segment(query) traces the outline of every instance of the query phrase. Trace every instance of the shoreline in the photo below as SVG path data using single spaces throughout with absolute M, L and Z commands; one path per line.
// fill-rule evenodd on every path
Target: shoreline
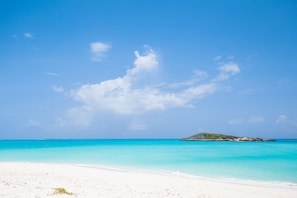
M 297 197 L 297 184 L 292 183 L 276 183 L 239 180 L 237 179 L 217 179 L 184 174 L 182 173 L 159 172 L 131 169 L 125 169 L 102 166 L 96 166 L 84 164 L 43 163 L 27 162 L 0 162 L 0 198 L 9 197 L 88 197 L 187 197 L 210 198 L 225 198 L 236 197 L 247 198 L 284 197 L 289 198 Z M 68 192 L 72 192 L 73 195 L 54 194 L 54 188 L 65 188 Z
M 63 164 L 75 166 L 85 168 L 91 168 L 97 170 L 103 170 L 119 172 L 137 173 L 141 173 L 157 175 L 173 176 L 177 176 L 194 179 L 202 180 L 206 180 L 223 183 L 237 184 L 240 185 L 262 186 L 284 186 L 282 187 L 291 186 L 296 186 L 297 188 L 297 183 L 284 181 L 273 181 L 257 180 L 245 179 L 228 177 L 224 177 L 218 176 L 219 177 L 207 176 L 197 175 L 189 173 L 185 173 L 180 171 L 174 171 L 158 169 L 149 169 L 133 167 L 126 167 L 111 165 L 86 164 L 64 163 L 52 163 L 55 164 Z M 52 164 L 50 163 L 45 163 L 48 164 Z

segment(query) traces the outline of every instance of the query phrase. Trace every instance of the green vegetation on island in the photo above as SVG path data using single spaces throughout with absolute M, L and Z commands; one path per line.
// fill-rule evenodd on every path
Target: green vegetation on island
M 246 142 L 261 142 L 272 141 L 276 141 L 272 139 L 261 138 L 243 137 L 234 136 L 230 135 L 219 134 L 215 133 L 210 133 L 202 132 L 204 133 L 199 133 L 189 137 L 185 138 L 181 138 L 180 140 L 187 141 L 227 141 Z

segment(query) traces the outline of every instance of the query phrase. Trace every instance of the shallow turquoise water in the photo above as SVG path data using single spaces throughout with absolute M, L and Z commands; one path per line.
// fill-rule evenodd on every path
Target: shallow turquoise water
M 149 140 L 144 140 L 0 140 L 0 161 L 21 161 L 44 162 L 72 163 L 98 165 L 104 165 L 118 167 L 125 167 L 142 169 L 164 171 L 177 172 L 218 178 L 222 177 L 255 180 L 261 181 L 290 182 L 297 183 L 297 140 L 279 140 L 276 142 L 245 142 L 240 143 L 236 142 L 188 142 L 176 140 Z

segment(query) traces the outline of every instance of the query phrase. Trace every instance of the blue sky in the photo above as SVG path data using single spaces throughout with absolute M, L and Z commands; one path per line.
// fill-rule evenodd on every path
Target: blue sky
M 0 5 L 0 87 L 1 91 L 0 104 L 0 139 L 71 138 L 179 138 L 203 131 L 231 134 L 235 135 L 284 138 L 297 138 L 297 2 L 292 0 L 276 1 L 235 1 L 191 0 L 187 1 L 171 0 L 150 0 L 134 1 L 130 0 L 88 1 L 69 0 L 31 1 L 1 0 Z

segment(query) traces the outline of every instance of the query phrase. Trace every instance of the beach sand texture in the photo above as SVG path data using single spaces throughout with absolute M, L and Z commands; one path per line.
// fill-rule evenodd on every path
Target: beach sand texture
M 244 183 L 239 183 L 227 181 L 204 178 L 189 177 L 181 175 L 169 174 L 165 174 L 127 170 L 123 170 L 103 168 L 97 168 L 66 164 L 31 163 L 0 162 L 0 198 L 15 198 L 19 197 L 30 198 L 41 198 L 45 197 L 49 198 L 54 197 L 62 198 L 66 197 L 68 198 L 75 197 L 79 198 L 114 197 L 133 197 L 137 198 L 146 197 L 150 197 L 154 198 L 159 197 L 214 198 L 297 198 L 297 186 L 292 184 Z M 68 192 L 74 193 L 72 195 L 64 194 L 55 194 L 55 188 L 63 188 Z

